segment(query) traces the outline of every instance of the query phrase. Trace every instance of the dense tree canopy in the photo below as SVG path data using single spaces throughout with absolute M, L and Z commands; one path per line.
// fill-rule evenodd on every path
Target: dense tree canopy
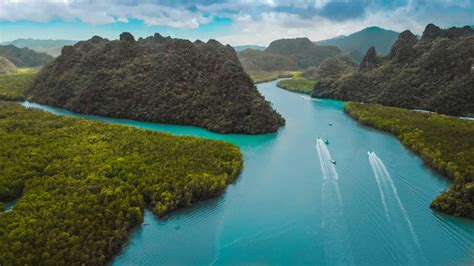
M 431 207 L 453 215 L 467 217 L 474 219 L 474 121 L 464 120 L 453 117 L 431 113 L 419 112 L 403 109 L 372 104 L 348 103 L 345 106 L 345 111 L 354 118 L 362 123 L 393 134 L 405 145 L 420 155 L 427 164 L 454 181 L 447 191 L 443 193 L 432 202 Z
M 24 93 L 26 88 L 35 76 L 40 69 L 34 68 L 19 68 L 13 73 L 4 75 L 0 75 L 0 100 L 11 101 L 20 101 L 25 99 L 25 95 Z
M 168 134 L 53 115 L 42 111 L 24 108 L 16 103 L 0 102 L 0 202 L 7 202 L 20 197 L 12 212 L 0 213 L 0 265 L 77 264 L 96 265 L 105 263 L 124 244 L 131 229 L 143 220 L 143 209 L 147 204 L 160 216 L 181 207 L 188 206 L 198 200 L 206 199 L 218 194 L 236 178 L 242 167 L 242 155 L 236 146 L 220 141 L 207 140 L 193 137 L 179 137 Z
M 166 38 L 158 34 L 138 41 L 129 33 L 122 33 L 119 40 L 111 41 L 96 36 L 89 40 L 80 42 L 72 46 L 65 46 L 60 56 L 53 62 L 42 69 L 27 92 L 34 101 L 83 113 L 164 123 L 192 125 L 201 126 L 220 133 L 247 133 L 254 134 L 274 132 L 284 123 L 284 119 L 277 113 L 256 89 L 251 79 L 244 71 L 233 48 L 211 40 L 206 43 L 198 41 L 193 43 L 185 40 Z
M 316 85 L 312 97 L 324 97 L 355 101 L 368 102 L 413 109 L 423 109 L 453 115 L 474 116 L 474 76 L 472 70 L 474 63 L 474 31 L 470 27 L 454 28 L 443 30 L 431 24 L 427 27 L 420 41 L 411 32 L 407 31 L 400 34 L 399 38 L 394 44 L 389 54 L 385 57 L 377 57 L 374 49 L 369 49 L 360 71 L 334 79 L 321 80 Z

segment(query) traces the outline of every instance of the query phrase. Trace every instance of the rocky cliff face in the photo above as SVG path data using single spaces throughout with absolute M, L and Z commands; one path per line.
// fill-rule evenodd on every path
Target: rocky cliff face
M 377 57 L 374 49 L 369 49 L 360 67 L 360 71 L 335 79 L 330 79 L 318 83 L 313 92 L 313 97 L 325 97 L 355 101 L 379 103 L 386 105 L 414 109 L 423 109 L 453 115 L 474 116 L 474 76 L 471 69 L 474 64 L 474 32 L 470 27 L 443 29 L 429 23 L 426 28 L 420 41 L 409 31 L 403 31 L 392 47 L 391 52 L 385 57 Z
M 416 36 L 408 30 L 400 33 L 399 37 L 392 47 L 390 53 L 388 57 L 398 63 L 410 63 L 417 58 L 415 46 L 417 44 L 418 40 Z
M 433 24 L 428 24 L 425 29 L 422 36 L 421 41 L 427 42 L 435 40 L 436 38 L 440 38 L 440 37 L 452 39 L 457 38 L 464 36 L 466 36 L 474 33 L 474 30 L 469 26 L 465 26 L 461 28 L 454 27 L 446 29 L 442 29 L 437 26 Z
M 64 46 L 61 55 L 52 63 L 43 68 L 26 93 L 33 101 L 63 108 L 82 113 L 157 122 L 201 126 L 220 133 L 249 133 L 253 134 L 275 132 L 284 122 L 283 118 L 273 110 L 255 88 L 251 79 L 244 71 L 233 48 L 221 44 L 213 40 L 204 43 L 199 41 L 193 42 L 156 35 L 137 40 L 129 33 L 122 33 L 119 40 L 112 41 L 96 36 L 87 41 L 80 42 L 72 46 Z
M 369 48 L 366 54 L 362 60 L 359 66 L 359 69 L 362 70 L 370 69 L 374 68 L 378 65 L 378 61 L 377 54 L 375 48 L 373 46 Z

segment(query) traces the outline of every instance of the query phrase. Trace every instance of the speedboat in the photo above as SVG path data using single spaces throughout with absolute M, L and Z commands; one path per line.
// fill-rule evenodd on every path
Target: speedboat
M 327 144 L 329 144 L 329 142 L 327 138 L 324 142 Z
M 336 161 L 332 159 L 329 161 L 334 164 L 336 164 Z

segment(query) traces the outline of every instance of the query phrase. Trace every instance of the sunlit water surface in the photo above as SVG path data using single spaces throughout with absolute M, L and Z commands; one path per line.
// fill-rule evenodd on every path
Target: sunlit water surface
M 419 158 L 405 148 L 392 136 L 361 126 L 343 113 L 343 103 L 331 100 L 317 100 L 276 88 L 276 81 L 258 85 L 259 90 L 286 119 L 286 125 L 275 134 L 254 136 L 217 134 L 195 127 L 167 125 L 76 114 L 61 109 L 25 103 L 58 114 L 128 125 L 148 129 L 229 141 L 239 146 L 244 154 L 245 164 L 242 174 L 234 184 L 230 185 L 222 196 L 174 213 L 166 220 L 159 220 L 147 210 L 144 223 L 134 231 L 127 246 L 112 262 L 114 265 L 201 264 L 314 264 L 323 265 L 346 264 L 465 264 L 474 264 L 474 223 L 469 220 L 451 217 L 432 211 L 429 207 L 431 200 L 448 186 L 447 180 L 426 167 Z M 317 137 L 328 139 L 329 144 L 316 142 Z

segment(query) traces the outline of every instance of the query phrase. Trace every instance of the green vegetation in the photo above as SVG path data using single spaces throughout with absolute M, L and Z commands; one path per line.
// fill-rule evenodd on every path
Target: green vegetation
M 239 60 L 244 68 L 248 72 L 254 72 L 252 71 L 265 72 L 286 71 L 297 70 L 298 68 L 296 62 L 288 56 L 266 52 L 267 51 L 260 51 L 249 49 L 243 51 L 238 53 Z
M 0 45 L 0 56 L 7 58 L 10 61 L 17 67 L 37 67 L 42 66 L 52 61 L 53 57 L 45 53 L 39 53 L 30 49 L 26 48 L 19 48 L 13 45 Z
M 436 170 L 454 181 L 447 191 L 443 193 L 432 202 L 431 207 L 452 215 L 467 217 L 474 219 L 474 121 L 463 120 L 453 117 L 431 113 L 423 113 L 397 108 L 373 104 L 347 103 L 344 111 L 363 124 L 394 134 L 406 146 L 420 155 L 425 162 Z
M 296 71 L 249 71 L 248 73 L 255 84 L 268 82 L 271 81 L 281 78 L 290 78 L 296 75 L 298 75 L 302 72 Z
M 221 193 L 226 186 L 236 178 L 242 167 L 242 155 L 236 146 L 223 142 L 190 137 L 179 137 L 168 134 L 53 115 L 39 110 L 27 109 L 16 103 L 0 101 L 0 203 L 21 197 L 12 212 L 0 212 L 0 265 L 55 265 L 59 264 L 82 265 L 102 265 L 119 250 L 126 240 L 131 229 L 143 220 L 143 207 L 148 205 L 160 216 L 178 208 L 188 206 L 194 202 L 212 197 Z
M 303 77 L 309 79 L 317 80 L 338 78 L 356 71 L 359 66 L 353 61 L 351 57 L 347 56 L 336 56 L 327 59 L 320 65 L 317 67 L 311 67 L 307 69 L 303 72 Z
M 312 66 L 317 66 L 322 63 L 325 59 L 341 54 L 341 50 L 334 46 L 330 46 L 316 45 L 307 38 L 297 38 L 293 39 L 282 39 L 273 41 L 265 51 L 266 52 L 286 56 L 290 58 L 295 61 L 299 69 L 305 69 Z
M 34 78 L 39 70 L 38 68 L 19 68 L 15 73 L 4 75 L 0 75 L 0 100 L 13 101 L 21 101 L 25 99 L 24 91 L 33 78 Z
M 282 80 L 277 83 L 277 86 L 283 89 L 285 89 L 294 92 L 306 94 L 310 94 L 313 90 L 316 83 L 316 81 L 315 80 L 311 80 L 299 77 L 293 77 L 295 78 Z
M 129 33 L 122 33 L 119 40 L 112 41 L 96 36 L 89 40 L 80 42 L 72 46 L 65 46 L 60 56 L 42 69 L 26 92 L 31 99 L 36 102 L 66 109 L 79 113 L 100 115 L 112 117 L 172 124 L 193 125 L 202 127 L 221 133 L 236 133 L 257 134 L 274 132 L 284 124 L 284 119 L 271 106 L 257 90 L 252 81 L 242 67 L 233 48 L 229 46 L 225 46 L 214 40 L 209 40 L 206 44 L 200 41 L 192 42 L 187 40 L 166 38 L 158 34 L 137 40 Z
M 435 26 L 430 24 L 426 28 L 420 41 L 409 31 L 402 32 L 389 53 L 386 57 L 377 57 L 374 48 L 369 50 L 360 67 L 360 71 L 339 77 L 325 80 L 319 79 L 311 96 L 316 97 L 374 103 L 411 109 L 422 109 L 457 116 L 474 116 L 474 76 L 472 70 L 474 54 L 474 30 L 468 26 L 461 28 L 453 28 L 442 30 Z
M 262 51 L 252 49 L 248 49 L 240 52 L 237 54 L 242 65 L 247 72 L 256 72 L 260 71 L 265 72 L 302 70 L 312 66 L 317 66 L 323 62 L 326 59 L 340 54 L 341 52 L 336 46 L 326 46 L 316 45 L 306 38 L 297 38 L 295 39 L 281 39 L 272 42 L 269 47 Z
M 300 72 L 294 75 L 292 79 L 282 80 L 277 83 L 277 86 L 284 89 L 295 92 L 307 94 L 311 94 L 313 91 L 315 86 L 319 80 L 332 79 L 336 78 L 355 72 L 357 69 L 357 65 L 350 57 L 346 56 L 335 56 L 327 59 L 321 64 L 316 67 L 310 67 L 303 72 Z

